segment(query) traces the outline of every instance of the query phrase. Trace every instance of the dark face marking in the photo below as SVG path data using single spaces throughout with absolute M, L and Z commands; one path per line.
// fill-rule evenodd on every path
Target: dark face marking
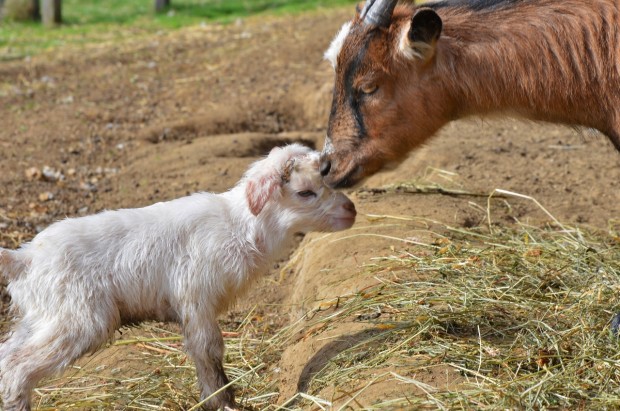
M 353 115 L 358 132 L 358 137 L 361 139 L 367 137 L 367 132 L 360 106 L 360 96 L 358 90 L 355 89 L 353 85 L 354 81 L 360 66 L 366 54 L 369 41 L 366 41 L 354 59 L 348 67 L 345 73 L 345 92 L 347 97 L 347 101 Z
M 327 135 L 331 137 L 333 134 L 334 123 L 340 107 L 346 104 L 352 116 L 358 139 L 361 140 L 368 136 L 366 127 L 361 109 L 361 105 L 363 98 L 358 90 L 355 89 L 354 82 L 357 76 L 368 51 L 369 44 L 374 37 L 374 30 L 367 35 L 358 52 L 348 64 L 345 69 L 343 78 L 344 90 L 344 95 L 340 96 L 341 91 L 334 87 L 332 104 L 328 126 Z

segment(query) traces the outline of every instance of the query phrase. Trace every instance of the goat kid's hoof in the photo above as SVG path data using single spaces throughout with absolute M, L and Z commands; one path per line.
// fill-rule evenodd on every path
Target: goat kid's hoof
M 610 329 L 611 327 L 611 332 L 614 337 L 618 337 L 619 336 L 618 331 L 619 333 L 620 323 L 620 313 L 617 313 L 612 319 Z

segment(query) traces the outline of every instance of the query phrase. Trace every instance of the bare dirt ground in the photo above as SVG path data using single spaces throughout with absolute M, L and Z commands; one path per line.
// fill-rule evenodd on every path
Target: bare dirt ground
M 0 64 L 0 246 L 14 248 L 56 220 L 115 208 L 137 207 L 199 191 L 224 191 L 237 181 L 249 163 L 276 145 L 299 140 L 320 150 L 331 96 L 332 71 L 321 55 L 340 26 L 353 12 L 347 9 L 316 12 L 298 16 L 248 20 L 227 26 L 209 25 L 113 44 L 103 44 L 78 50 L 67 50 Z M 431 144 L 413 154 L 399 168 L 371 177 L 361 188 L 349 191 L 361 215 L 353 230 L 328 236 L 313 234 L 305 237 L 299 253 L 288 264 L 284 280 L 275 269 L 234 309 L 241 314 L 254 305 L 279 327 L 331 298 L 358 290 L 377 281 L 365 268 L 374 258 L 407 247 L 399 238 L 423 239 L 434 221 L 457 227 L 486 225 L 490 216 L 493 224 L 543 224 L 552 220 L 533 201 L 512 197 L 487 199 L 493 189 L 504 189 L 534 197 L 559 221 L 618 231 L 620 224 L 620 156 L 602 136 L 579 133 L 569 128 L 506 120 L 471 120 L 449 124 Z M 354 322 L 337 327 L 329 337 L 304 338 L 290 344 L 281 359 L 280 391 L 282 399 L 307 386 L 311 376 L 339 350 L 365 337 L 364 326 Z M 455 387 L 459 377 L 439 368 L 420 380 L 429 385 Z M 360 405 L 388 395 L 399 387 L 379 386 L 356 399 Z M 384 189 L 406 181 L 408 189 Z M 4 295 L 5 331 L 8 296 Z M 393 216 L 411 218 L 394 223 Z

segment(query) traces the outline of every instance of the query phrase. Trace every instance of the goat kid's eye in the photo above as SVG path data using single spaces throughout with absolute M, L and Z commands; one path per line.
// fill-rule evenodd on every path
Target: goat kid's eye
M 298 192 L 297 191 L 297 195 L 303 198 L 316 197 L 317 194 L 314 192 L 310 190 L 306 190 Z

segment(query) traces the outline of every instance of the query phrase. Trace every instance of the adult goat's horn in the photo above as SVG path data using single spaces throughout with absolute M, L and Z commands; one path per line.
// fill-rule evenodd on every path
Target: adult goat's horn
M 393 12 L 398 0 L 367 0 L 361 12 L 360 16 L 366 24 L 374 26 L 385 27 L 389 26 Z

